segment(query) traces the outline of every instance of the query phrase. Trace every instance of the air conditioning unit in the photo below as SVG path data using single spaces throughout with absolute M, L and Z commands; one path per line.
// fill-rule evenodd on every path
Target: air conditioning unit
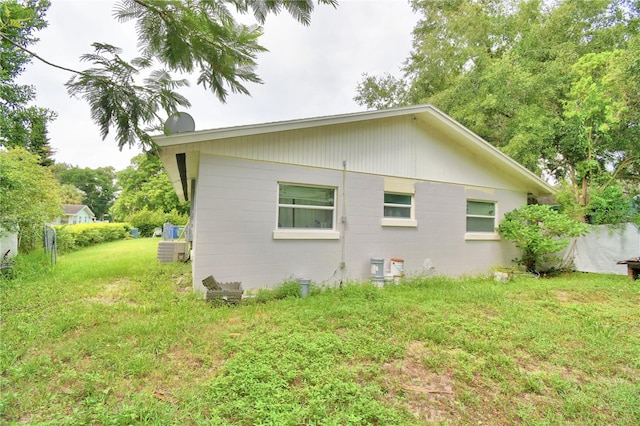
M 167 263 L 181 261 L 186 261 L 187 242 L 183 241 L 160 241 L 158 247 L 158 251 L 157 258 L 160 263 Z

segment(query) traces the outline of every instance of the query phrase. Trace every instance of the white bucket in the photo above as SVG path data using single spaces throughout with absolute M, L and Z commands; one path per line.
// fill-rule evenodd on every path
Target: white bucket
M 404 278 L 405 273 L 404 272 L 404 261 L 403 259 L 395 258 L 391 258 L 390 261 L 390 273 L 394 278 L 397 282 L 398 279 Z

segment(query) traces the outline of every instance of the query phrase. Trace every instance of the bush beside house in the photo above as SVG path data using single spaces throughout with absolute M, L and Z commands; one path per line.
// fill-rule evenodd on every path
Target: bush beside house
M 577 237 L 586 233 L 588 229 L 586 224 L 574 221 L 565 214 L 559 213 L 547 205 L 540 205 L 530 204 L 514 210 L 505 214 L 497 229 L 498 233 L 507 240 L 514 242 L 517 248 L 521 251 L 522 257 L 514 260 L 517 264 L 525 266 L 527 271 L 540 273 L 539 268 L 543 263 L 555 260 L 555 254 L 569 245 L 569 238 Z
M 88 224 L 65 225 L 53 226 L 56 230 L 56 238 L 58 250 L 62 252 L 67 252 L 86 247 L 106 242 L 129 238 L 131 226 L 126 223 L 86 223 Z

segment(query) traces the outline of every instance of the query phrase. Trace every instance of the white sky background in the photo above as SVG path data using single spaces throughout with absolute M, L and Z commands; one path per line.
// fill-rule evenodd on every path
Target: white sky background
M 246 84 L 252 96 L 230 94 L 226 104 L 221 104 L 215 96 L 193 82 L 191 87 L 181 92 L 191 101 L 192 107 L 186 110 L 194 119 L 197 130 L 355 112 L 365 110 L 353 101 L 357 84 L 365 72 L 374 75 L 386 73 L 397 75 L 411 48 L 411 33 L 418 19 L 412 12 L 407 0 L 340 0 L 337 9 L 324 5 L 317 5 L 307 28 L 286 13 L 268 17 L 260 43 L 270 51 L 259 54 L 257 72 L 264 84 Z M 56 162 L 91 168 L 112 166 L 117 170 L 127 168 L 132 157 L 139 153 L 138 149 L 120 151 L 111 135 L 103 142 L 97 125 L 91 120 L 88 106 L 84 100 L 69 97 L 63 84 L 73 75 L 34 60 L 20 78 L 19 83 L 35 85 L 37 94 L 36 105 L 56 111 L 59 117 L 49 125 L 49 136 Z M 36 34 L 41 40 L 30 48 L 48 61 L 74 69 L 87 69 L 90 64 L 80 63 L 79 58 L 83 53 L 92 53 L 91 42 L 104 42 L 124 48 L 123 57 L 137 56 L 134 22 L 120 24 L 111 16 L 115 1 L 99 0 L 53 0 L 47 15 L 48 27 Z

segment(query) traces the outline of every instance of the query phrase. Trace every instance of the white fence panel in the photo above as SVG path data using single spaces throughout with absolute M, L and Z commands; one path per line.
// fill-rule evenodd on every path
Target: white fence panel
M 575 239 L 567 251 L 573 255 L 573 260 L 576 270 L 581 272 L 608 273 L 627 275 L 627 265 L 616 265 L 618 261 L 640 256 L 640 229 L 634 224 L 629 223 L 623 226 L 594 225 L 590 227 L 590 232 L 586 235 Z M 564 254 L 565 260 L 568 255 Z

